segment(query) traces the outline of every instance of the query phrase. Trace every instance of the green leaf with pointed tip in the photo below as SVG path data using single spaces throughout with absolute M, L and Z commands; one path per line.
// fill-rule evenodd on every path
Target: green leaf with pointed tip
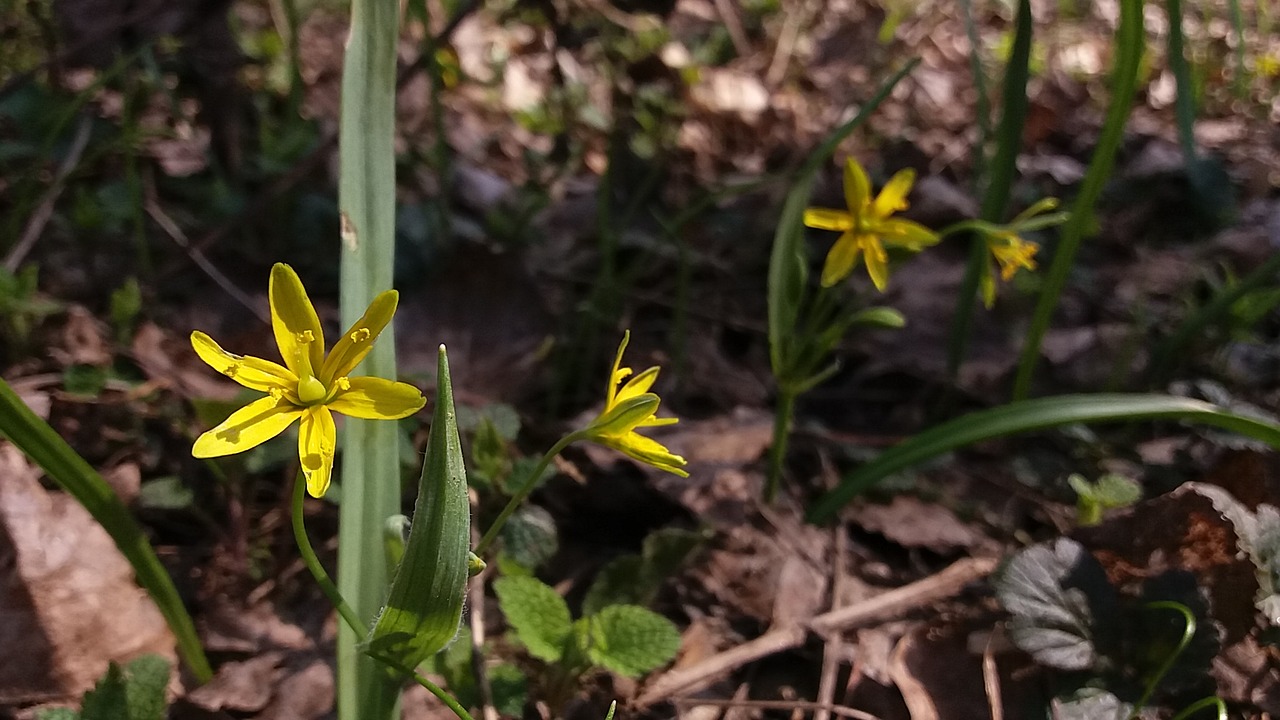
M 413 668 L 448 645 L 457 636 L 466 592 L 470 535 L 470 511 L 465 469 L 456 421 L 447 357 L 443 345 L 439 352 L 436 405 L 417 500 L 403 559 L 396 572 L 387 603 L 369 636 L 364 650 L 372 656 L 390 659 L 402 667 Z
M 516 637 L 529 651 L 531 655 L 548 662 L 557 662 L 563 657 L 566 643 L 572 631 L 572 620 L 568 606 L 554 589 L 533 577 L 503 577 L 495 581 L 493 586 L 503 612 Z
M 670 620 L 642 607 L 631 605 L 612 605 L 590 619 L 590 646 L 587 653 L 592 663 L 628 677 L 639 677 L 669 662 L 680 648 L 680 632 Z
M 839 508 L 859 494 L 890 475 L 941 454 L 982 440 L 1030 431 L 1080 423 L 1127 422 L 1158 419 L 1177 420 L 1218 427 L 1265 442 L 1280 449 L 1280 425 L 1228 411 L 1220 406 L 1192 399 L 1164 395 L 1100 394 L 1070 395 L 1026 400 L 968 414 L 929 429 L 890 449 L 843 479 L 837 487 L 819 500 L 808 512 L 811 522 L 822 522 L 831 518 Z

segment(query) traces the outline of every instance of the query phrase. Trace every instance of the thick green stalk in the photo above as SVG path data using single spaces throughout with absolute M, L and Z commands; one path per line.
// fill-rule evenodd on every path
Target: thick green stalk
M 350 31 L 344 63 L 339 148 L 339 204 L 342 217 L 341 280 L 341 314 L 344 327 L 355 323 L 376 293 L 391 287 L 393 281 L 395 172 L 393 139 L 399 4 L 394 0 L 353 0 Z M 350 419 L 345 424 L 339 542 L 338 588 L 367 627 L 381 608 L 390 580 L 383 558 L 381 530 L 386 518 L 400 511 L 400 480 L 397 424 Z M 396 716 L 400 683 L 357 650 L 363 634 L 342 626 L 338 638 L 338 716 L 340 720 L 385 720 Z M 362 366 L 367 375 L 396 378 L 393 328 L 389 326 Z
M 1112 97 L 1100 138 L 1083 181 L 1041 290 L 1020 358 L 1014 383 L 1013 398 L 1019 400 L 1028 397 L 1033 373 L 1040 357 L 1041 344 L 1083 238 L 1093 225 L 1094 207 L 1111 172 L 1126 122 L 1132 107 L 1143 50 L 1145 44 L 1141 0 L 1122 0 L 1119 26 L 1117 31 L 1116 58 L 1112 73 Z
M 997 150 L 985 188 L 980 218 L 990 222 L 1000 222 L 1008 206 L 1029 103 L 1026 93 L 1032 42 L 1033 19 L 1029 0 L 1020 0 L 1016 20 L 1014 41 L 1010 58 L 1005 73 L 1002 94 L 1002 113 L 997 132 Z M 947 360 L 949 373 L 955 377 L 967 351 L 983 266 L 987 259 L 987 250 L 981 237 L 970 240 L 970 257 L 957 299 L 956 314 L 951 326 Z M 979 112 L 982 117 L 984 103 L 980 97 Z
M 45 422 L 31 411 L 6 382 L 0 379 L 0 434 L 12 442 L 50 477 L 79 502 L 107 532 L 133 568 L 137 580 L 156 604 L 169 625 L 178 643 L 178 651 L 196 679 L 202 683 L 211 679 L 212 673 L 192 622 L 173 583 L 142 530 L 134 520 L 129 510 L 106 481 Z

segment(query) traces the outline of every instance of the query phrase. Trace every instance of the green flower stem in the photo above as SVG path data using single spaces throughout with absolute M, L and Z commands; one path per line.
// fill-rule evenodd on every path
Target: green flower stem
M 764 501 L 771 504 L 777 495 L 788 445 L 790 430 L 793 418 L 796 393 L 788 386 L 779 387 L 779 393 L 775 413 L 769 470 L 764 491 Z
M 295 477 L 292 499 L 291 521 L 295 541 L 301 557 L 322 591 L 350 629 L 359 636 L 366 635 L 366 628 L 356 612 L 341 594 L 320 562 L 307 536 L 304 524 L 303 509 L 305 483 Z M 447 692 L 420 674 L 382 657 L 374 657 L 379 661 L 408 676 L 435 696 L 462 720 L 474 720 L 467 711 Z
M 1228 716 L 1225 704 L 1218 696 L 1211 696 L 1202 699 L 1184 709 L 1172 718 L 1172 720 L 1184 720 L 1203 709 L 1211 707 L 1216 707 L 1217 711 L 1215 717 L 1219 720 L 1227 720 Z
M 1169 610 L 1179 613 L 1184 620 L 1184 632 L 1175 650 L 1168 655 L 1158 670 L 1149 680 L 1139 701 L 1135 704 L 1134 709 L 1130 716 L 1130 720 L 1136 718 L 1141 709 L 1145 707 L 1160 682 L 1170 670 L 1192 640 L 1197 630 L 1197 623 L 1195 617 L 1187 606 L 1181 603 L 1170 601 L 1158 601 L 1145 604 L 1145 610 Z
M 546 452 L 520 488 L 511 498 L 486 532 L 474 550 L 475 555 L 482 557 L 494 542 L 508 519 L 533 490 L 547 468 L 555 457 L 571 444 L 586 437 L 585 431 L 579 430 L 563 437 Z

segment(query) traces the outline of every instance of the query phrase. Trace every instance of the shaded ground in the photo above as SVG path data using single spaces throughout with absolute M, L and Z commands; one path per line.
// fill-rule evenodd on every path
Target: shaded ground
M 765 332 L 765 268 L 787 170 L 911 56 L 923 62 L 846 146 L 880 181 L 904 166 L 921 173 L 910 214 L 934 228 L 975 213 L 976 99 L 963 18 L 951 3 L 922 3 L 893 22 L 894 4 L 847 2 L 771 4 L 680 0 L 674 4 L 519 3 L 470 12 L 450 33 L 451 54 L 423 55 L 424 38 L 446 27 L 410 22 L 402 48 L 397 340 L 403 376 L 430 391 L 436 345 L 447 343 L 462 404 L 518 424 L 505 447 L 512 456 L 535 455 L 595 407 L 620 330 L 632 329 L 631 366 L 663 365 L 663 407 L 682 422 L 659 437 L 691 462 L 689 480 L 645 471 L 601 448 L 572 448 L 533 500 L 554 518 L 560 549 L 538 572 L 576 605 L 598 570 L 661 527 L 704 531 L 702 549 L 663 585 L 653 607 L 680 625 L 683 645 L 675 663 L 638 682 L 596 672 L 568 708 L 527 705 L 525 716 L 601 717 L 614 697 L 627 716 L 758 717 L 811 712 L 891 719 L 1029 717 L 1074 676 L 1016 650 L 988 578 L 998 560 L 1033 541 L 1069 535 L 1084 544 L 1123 597 L 1138 597 L 1144 580 L 1181 570 L 1205 591 L 1217 646 L 1155 697 L 1167 712 L 1216 692 L 1243 718 L 1280 712 L 1268 621 L 1252 604 L 1259 576 L 1235 546 L 1249 532 L 1185 481 L 1225 488 L 1252 513 L 1280 503 L 1280 471 L 1273 451 L 1174 425 L 1067 431 L 986 443 L 891 479 L 824 528 L 804 524 L 802 507 L 871 455 L 960 410 L 1003 403 L 1039 280 L 1020 276 L 978 320 L 969 360 L 951 380 L 944 355 L 966 250 L 949 244 L 896 267 L 889 294 L 877 299 L 863 277 L 851 281 L 858 293 L 903 311 L 907 328 L 855 337 L 842 346 L 843 371 L 802 399 L 783 499 L 774 507 L 759 504 L 773 397 Z M 199 623 L 219 678 L 201 689 L 175 682 L 173 718 L 320 718 L 331 712 L 334 620 L 290 544 L 286 487 L 295 462 L 290 438 L 212 467 L 189 458 L 191 439 L 231 408 L 238 392 L 197 361 L 184 338 L 198 327 L 240 353 L 270 357 L 264 279 L 272 261 L 293 263 L 337 329 L 333 145 L 344 20 L 333 8 L 310 8 L 299 25 L 296 81 L 287 54 L 288 26 L 274 4 L 236 3 L 227 27 L 215 3 L 121 14 L 110 33 L 62 26 L 52 47 L 18 17 L 4 24 L 31 52 L 7 54 L 0 127 L 4 140 L 5 267 L 39 266 L 38 291 L 0 288 L 1 374 L 135 506 Z M 1168 23 L 1153 6 L 1147 22 L 1153 57 L 1104 204 L 1046 341 L 1037 394 L 1155 389 L 1144 379 L 1157 348 L 1185 316 L 1273 253 L 1280 236 L 1277 41 L 1266 31 L 1264 8 L 1246 6 L 1248 75 L 1235 79 L 1228 8 L 1206 4 L 1185 24 L 1202 91 L 1196 137 L 1207 161 L 1189 171 L 1175 142 L 1173 78 L 1161 54 Z M 136 652 L 92 631 L 103 608 L 139 607 L 132 585 L 83 560 L 91 541 L 65 534 L 65 498 L 48 499 L 21 458 L 6 454 L 0 509 L 42 507 L 26 527 L 6 515 L 0 554 L 8 624 L 33 634 L 0 643 L 0 714 L 28 718 L 39 703 L 72 699 L 113 659 Z M 1031 108 L 1014 196 L 1019 206 L 1045 195 L 1073 197 L 1104 113 L 1115 9 L 1039 4 Z M 1175 357 L 1176 391 L 1269 414 L 1280 408 L 1274 282 Z M 1069 473 L 1118 472 L 1139 481 L 1148 500 L 1090 531 L 1076 529 Z M 150 48 L 161 72 L 111 70 L 111 55 L 158 32 L 185 33 L 182 53 Z M 537 668 L 503 633 L 502 616 L 492 597 L 474 599 L 470 624 L 498 639 L 492 656 Z M 1010 12 L 981 5 L 975 19 L 990 75 L 1009 44 Z M 310 531 L 332 567 L 337 508 L 321 501 L 308 505 Z M 460 78 L 433 108 L 423 57 L 435 57 Z M 74 599 L 85 628 L 65 636 L 40 608 Z M 81 549 L 49 567 L 34 584 L 30 547 Z M 676 228 L 673 219 L 711 194 L 762 176 L 769 182 L 727 192 Z M 833 162 L 813 202 L 840 204 L 839 172 Z M 443 716 L 434 701 L 413 691 L 405 717 Z M 404 426 L 416 448 L 425 442 L 425 414 Z M 1202 194 L 1191 173 L 1204 171 L 1221 194 Z M 815 266 L 832 238 L 811 235 Z M 136 308 L 128 308 L 128 277 L 138 278 Z M 478 516 L 494 512 L 480 490 Z

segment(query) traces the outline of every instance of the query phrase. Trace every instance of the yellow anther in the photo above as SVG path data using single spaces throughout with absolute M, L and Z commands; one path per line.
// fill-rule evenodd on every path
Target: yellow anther
M 307 375 L 299 381 L 298 390 L 298 396 L 301 403 L 305 405 L 312 405 L 325 399 L 327 391 L 323 383 L 313 376 Z
M 315 341 L 315 336 L 311 330 L 304 330 L 295 334 L 295 341 L 301 344 L 308 344 Z
M 270 396 L 278 401 L 285 397 L 285 392 L 282 388 L 276 387 L 271 387 L 268 392 Z
M 242 363 L 237 362 L 227 366 L 223 371 L 225 375 L 233 379 L 242 367 Z
M 366 328 L 359 328 L 350 333 L 350 339 L 355 343 L 360 343 L 368 341 L 371 336 L 370 330 Z
M 351 381 L 346 377 L 341 377 L 336 380 L 336 384 L 341 391 L 345 391 L 349 390 L 351 386 Z

